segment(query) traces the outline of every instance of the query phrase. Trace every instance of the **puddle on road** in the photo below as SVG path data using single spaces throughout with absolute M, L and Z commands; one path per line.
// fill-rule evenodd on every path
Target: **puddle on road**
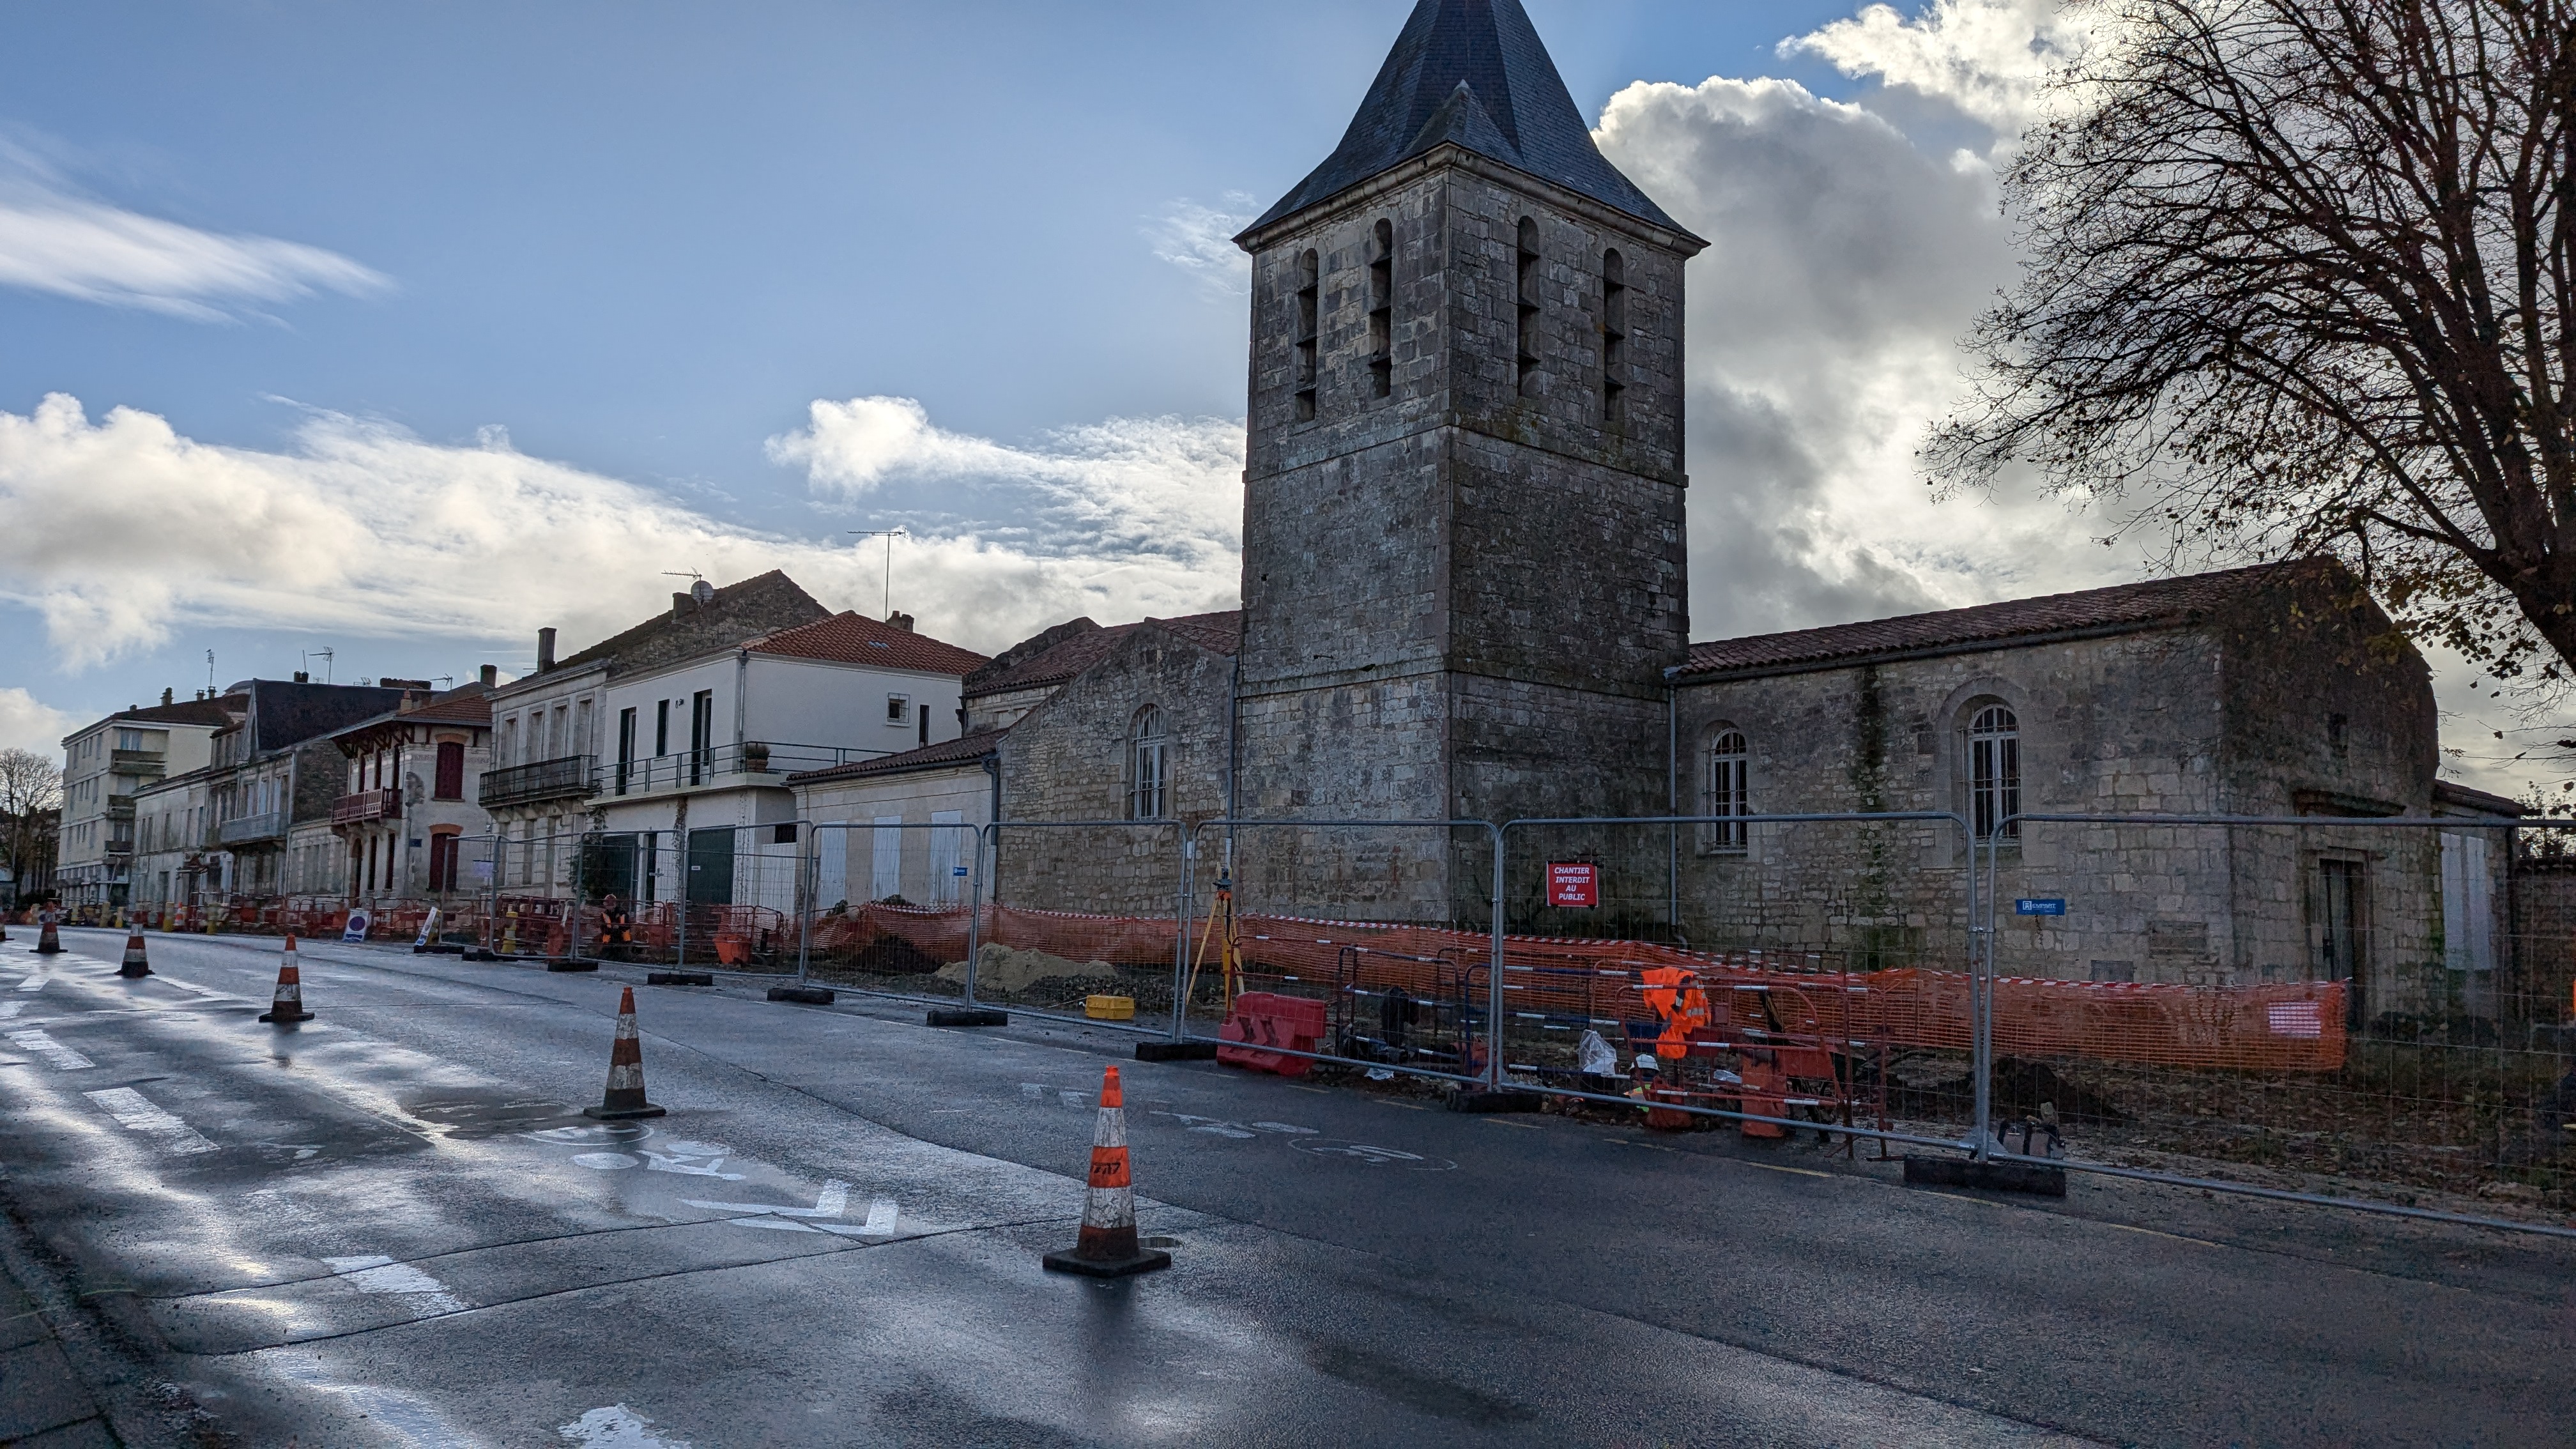
M 442 1088 L 399 1099 L 403 1110 L 415 1119 L 446 1129 L 442 1135 L 456 1141 L 477 1141 L 580 1122 L 579 1110 L 560 1102 L 513 1091 Z

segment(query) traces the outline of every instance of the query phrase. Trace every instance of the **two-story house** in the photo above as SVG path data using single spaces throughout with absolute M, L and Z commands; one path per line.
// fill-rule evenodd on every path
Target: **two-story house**
M 469 851 L 484 859 L 493 827 L 475 796 L 490 763 L 490 691 L 497 675 L 488 665 L 483 680 L 423 701 L 407 697 L 396 709 L 342 729 L 329 738 L 345 760 L 345 778 L 327 819 L 297 825 L 290 846 L 290 877 L 300 879 L 294 890 L 378 908 L 400 900 L 443 900 L 479 885 L 462 864 Z

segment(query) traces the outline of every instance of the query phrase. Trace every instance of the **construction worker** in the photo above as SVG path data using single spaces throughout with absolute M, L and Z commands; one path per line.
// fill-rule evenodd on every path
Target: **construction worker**
M 1689 1055 L 1696 1035 L 1711 1023 L 1710 1006 L 1694 972 L 1678 967 L 1659 967 L 1640 972 L 1642 998 L 1665 1024 L 1656 1044 L 1656 1056 L 1677 1062 Z
M 631 919 L 616 894 L 609 894 L 602 899 L 602 912 L 598 940 L 603 956 L 623 960 L 633 940 Z

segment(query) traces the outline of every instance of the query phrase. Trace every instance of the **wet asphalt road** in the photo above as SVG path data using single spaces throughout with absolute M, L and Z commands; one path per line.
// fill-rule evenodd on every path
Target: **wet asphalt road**
M 671 1115 L 636 1127 L 592 1124 L 621 974 L 555 975 L 376 947 L 308 946 L 304 990 L 320 1019 L 290 1031 L 264 1026 L 276 942 L 152 936 L 153 979 L 116 979 L 117 934 L 67 931 L 70 953 L 43 963 L 14 930 L 0 971 L 0 1204 L 149 1379 L 169 1380 L 247 1444 L 731 1445 L 1192 1443 L 1869 1444 L 2566 1444 L 2576 1439 L 2576 1245 L 2079 1180 L 2068 1203 L 2046 1207 L 1902 1189 L 1892 1167 L 1718 1132 L 1675 1138 L 1546 1118 L 1485 1119 L 1194 1064 L 1127 1062 L 1130 1036 L 1068 1027 L 933 1031 L 897 1004 L 769 1005 L 752 989 L 638 988 L 650 1093 Z M 1043 1274 L 1039 1254 L 1071 1243 L 1101 1066 L 1122 1061 L 1145 1232 L 1176 1238 L 1174 1270 L 1110 1285 Z

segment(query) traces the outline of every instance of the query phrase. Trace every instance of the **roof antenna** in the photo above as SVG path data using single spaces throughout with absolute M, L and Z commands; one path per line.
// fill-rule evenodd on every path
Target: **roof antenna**
M 336 652 L 331 647 L 317 650 L 301 651 L 308 673 L 311 660 L 318 657 L 325 662 L 325 684 L 331 683 L 331 673 Z
M 209 676 L 208 697 L 215 697 L 215 666 L 216 660 L 215 651 L 211 648 L 206 651 L 206 658 Z
M 692 578 L 693 583 L 689 592 L 692 599 L 702 606 L 712 601 L 716 589 L 697 570 L 680 571 L 662 571 L 663 576 Z
M 884 574 L 884 594 L 882 619 L 890 619 L 892 614 L 890 601 L 891 583 L 891 544 L 896 537 L 908 537 L 907 529 L 899 527 L 891 530 L 867 531 L 850 531 L 852 536 L 867 537 L 880 537 L 886 539 L 886 558 Z

